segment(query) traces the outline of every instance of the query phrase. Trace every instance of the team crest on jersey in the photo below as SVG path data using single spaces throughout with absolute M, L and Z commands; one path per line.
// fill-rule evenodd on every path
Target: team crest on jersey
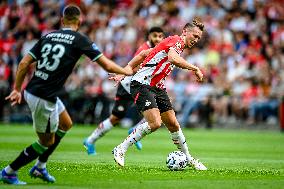
M 98 46 L 94 43 L 93 42 L 92 47 L 94 50 L 99 50 Z
M 182 46 L 180 42 L 177 42 L 176 45 L 177 48 L 180 49 L 181 49 Z

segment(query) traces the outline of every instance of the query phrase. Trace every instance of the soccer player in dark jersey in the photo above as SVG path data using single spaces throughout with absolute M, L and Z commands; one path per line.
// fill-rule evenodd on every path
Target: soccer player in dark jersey
M 115 103 L 113 108 L 112 113 L 106 120 L 102 121 L 89 137 L 85 139 L 83 143 L 89 155 L 93 155 L 97 153 L 96 152 L 94 143 L 103 136 L 109 131 L 118 123 L 119 123 L 121 119 L 125 117 L 128 109 L 133 103 L 133 99 L 130 93 L 130 84 L 132 76 L 127 76 L 119 83 L 115 99 Z M 164 39 L 164 34 L 163 30 L 159 27 L 152 27 L 147 33 L 147 38 L 148 40 L 139 47 L 135 54 L 136 57 L 139 53 L 143 51 L 154 47 Z M 135 146 L 140 150 L 142 149 L 142 145 L 140 141 L 136 141 Z M 136 125 L 140 125 L 144 119 Z M 132 132 L 132 129 L 129 129 L 130 133 Z
M 194 19 L 193 23 L 187 23 L 184 27 L 180 36 L 176 35 L 168 37 L 162 41 L 155 47 L 152 50 L 145 59 L 137 72 L 132 78 L 130 87 L 132 97 L 133 97 L 138 109 L 143 115 L 146 120 L 146 122 L 136 127 L 132 133 L 119 145 L 113 149 L 114 159 L 120 166 L 124 166 L 124 157 L 128 148 L 136 142 L 140 140 L 145 136 L 155 131 L 160 127 L 162 122 L 164 123 L 170 132 L 172 140 L 177 147 L 179 149 L 186 154 L 189 165 L 198 170 L 206 170 L 207 168 L 200 162 L 191 156 L 184 136 L 177 120 L 165 88 L 164 82 L 166 78 L 171 72 L 175 66 L 184 69 L 190 70 L 194 72 L 198 81 L 202 81 L 203 75 L 199 68 L 189 63 L 184 59 L 180 55 L 185 48 L 190 48 L 201 38 L 204 25 L 200 22 Z
M 59 92 L 62 88 L 66 80 L 71 73 L 77 61 L 83 54 L 87 56 L 93 61 L 95 61 L 108 72 L 131 75 L 134 73 L 130 67 L 124 68 L 117 65 L 112 61 L 105 57 L 98 49 L 95 43 L 93 43 L 85 36 L 77 32 L 79 28 L 81 20 L 81 11 L 77 6 L 71 5 L 64 8 L 62 22 L 64 28 L 50 33 L 44 36 L 39 40 L 25 57 L 20 62 L 16 75 L 15 88 L 6 99 L 11 101 L 11 104 L 14 105 L 21 102 L 22 98 L 22 84 L 28 70 L 30 64 L 36 61 L 36 68 L 33 76 L 23 93 L 26 101 L 31 111 L 33 120 L 33 126 L 38 136 L 39 140 L 24 149 L 15 160 L 1 171 L 0 178 L 4 183 L 13 184 L 27 184 L 17 178 L 17 171 L 21 168 L 37 158 L 38 158 L 36 165 L 30 171 L 31 177 L 37 177 L 49 182 L 55 182 L 55 178 L 48 173 L 46 169 L 46 162 L 49 156 L 57 146 L 62 138 L 72 125 L 72 121 L 61 100 L 57 97 Z

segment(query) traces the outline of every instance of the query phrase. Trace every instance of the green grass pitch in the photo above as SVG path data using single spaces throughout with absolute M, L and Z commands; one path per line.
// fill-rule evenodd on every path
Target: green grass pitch
M 0 183 L 0 188 L 26 188 L 30 189 L 51 188 L 77 188 L 113 188 L 134 189 L 143 188 L 147 189 L 152 188 L 159 189 L 188 188 L 208 188 L 212 189 L 229 188 L 269 188 L 273 189 L 280 188 L 284 188 L 284 135 L 275 131 L 255 131 L 233 130 L 222 130 L 214 129 L 210 131 L 201 129 L 192 130 L 184 129 L 184 133 L 187 139 L 192 155 L 199 158 L 208 167 L 208 171 L 197 171 L 187 168 L 186 170 L 177 172 L 168 170 L 165 163 L 167 154 L 176 149 L 171 140 L 168 131 L 163 127 L 143 140 L 143 150 L 139 151 L 132 147 L 128 150 L 126 158 L 126 167 L 122 168 L 117 166 L 113 160 L 111 150 L 125 138 L 127 134 L 127 129 L 115 128 L 111 131 L 103 138 L 97 142 L 97 150 L 98 154 L 95 156 L 88 156 L 85 151 L 82 145 L 83 139 L 92 131 L 94 127 L 86 126 L 74 126 L 65 137 L 55 153 L 51 156 L 48 166 L 49 172 L 56 177 L 57 181 L 53 184 L 48 184 L 37 179 L 33 179 L 28 176 L 28 172 L 34 162 L 19 170 L 19 178 L 24 181 L 28 182 L 28 186 L 13 186 Z M 0 169 L 4 168 L 7 164 L 17 156 L 22 149 L 36 140 L 36 136 L 31 126 L 23 125 L 2 125 L 0 127 Z

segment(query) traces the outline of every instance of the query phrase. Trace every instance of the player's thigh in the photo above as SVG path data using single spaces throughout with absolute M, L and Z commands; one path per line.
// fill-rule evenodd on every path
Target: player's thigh
M 161 121 L 160 112 L 156 103 L 155 95 L 157 95 L 151 90 L 150 86 L 143 85 L 137 82 L 132 82 L 131 85 L 131 94 L 134 99 L 134 103 L 135 103 L 139 112 L 141 112 L 151 128 L 152 132 L 153 131 L 157 129 L 161 126 Z
M 168 110 L 168 111 L 161 113 L 161 117 L 162 121 L 168 129 L 171 132 L 175 132 L 179 130 L 180 126 L 176 118 L 174 110 Z
M 67 131 L 71 128 L 73 123 L 72 124 L 72 120 L 64 105 L 62 101 L 58 98 L 56 103 L 58 107 L 59 119 L 59 125 L 58 127 L 60 130 Z
M 37 133 L 39 140 L 40 144 L 46 147 L 49 147 L 54 143 L 55 139 L 55 133 L 41 133 L 37 132 Z
M 31 111 L 33 120 L 33 126 L 37 133 L 54 133 L 58 128 L 59 120 L 58 107 L 56 103 L 50 102 L 35 96 L 25 91 L 24 93 L 24 97 Z
M 73 123 L 71 118 L 69 114 L 65 109 L 59 116 L 59 125 L 58 127 L 60 130 L 67 131 L 72 127 Z

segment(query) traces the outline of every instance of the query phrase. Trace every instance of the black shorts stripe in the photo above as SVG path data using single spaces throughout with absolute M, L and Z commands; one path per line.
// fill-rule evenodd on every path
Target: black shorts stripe
M 158 64 L 147 64 L 143 67 L 154 67 Z

